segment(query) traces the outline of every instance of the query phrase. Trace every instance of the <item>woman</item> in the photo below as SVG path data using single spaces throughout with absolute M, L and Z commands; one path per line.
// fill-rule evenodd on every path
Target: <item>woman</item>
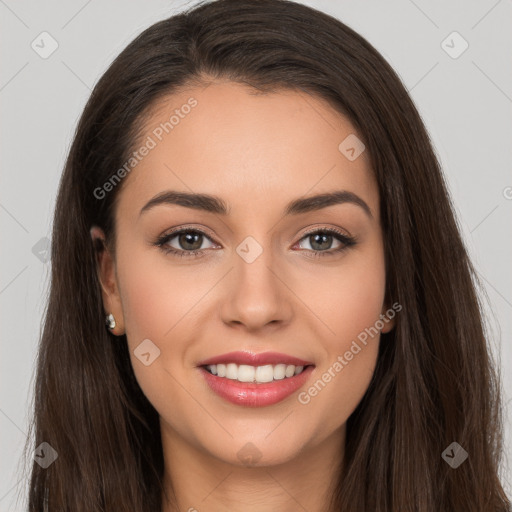
M 95 88 L 79 122 L 60 185 L 54 218 L 51 291 L 39 353 L 34 413 L 35 459 L 53 454 L 50 464 L 33 464 L 29 510 L 120 511 L 415 511 L 506 511 L 511 507 L 498 478 L 501 447 L 499 383 L 489 354 L 471 266 L 458 229 L 442 173 L 420 116 L 395 72 L 367 41 L 336 19 L 305 6 L 281 0 L 217 0 L 162 21 L 143 32 L 115 60 Z

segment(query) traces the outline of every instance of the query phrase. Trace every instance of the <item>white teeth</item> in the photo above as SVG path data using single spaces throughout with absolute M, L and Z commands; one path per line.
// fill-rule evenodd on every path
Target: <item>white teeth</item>
M 255 382 L 264 383 L 291 377 L 300 374 L 303 370 L 305 366 L 298 366 L 282 364 L 260 366 L 256 367 L 248 365 L 238 365 L 234 363 L 209 365 L 206 368 L 214 375 L 244 382 Z
M 285 378 L 286 369 L 286 365 L 284 364 L 279 364 L 274 367 L 274 379 L 276 380 L 280 380 Z
M 236 364 L 231 363 L 226 365 L 226 373 L 225 377 L 231 379 L 237 379 L 238 370 Z
M 272 365 L 266 365 L 264 366 L 260 366 L 256 368 L 255 377 L 256 382 L 263 382 L 261 383 L 269 382 L 273 381 L 273 369 Z
M 240 381 L 243 382 L 253 382 L 255 375 L 256 371 L 254 367 L 246 365 L 239 365 L 238 370 L 235 374 L 235 378 Z M 236 365 L 234 365 L 235 367 L 236 369 Z

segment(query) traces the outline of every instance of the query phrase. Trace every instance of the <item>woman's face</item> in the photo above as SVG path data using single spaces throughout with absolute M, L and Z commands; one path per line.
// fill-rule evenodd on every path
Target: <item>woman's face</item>
M 378 191 L 364 147 L 360 147 L 353 125 L 321 99 L 289 90 L 262 96 L 244 85 L 217 81 L 206 87 L 193 87 L 160 101 L 145 124 L 145 131 L 136 148 L 136 165 L 124 176 L 116 210 L 116 260 L 104 253 L 101 277 L 106 311 L 114 313 L 117 323 L 114 333 L 126 333 L 134 372 L 142 390 L 160 415 L 164 443 L 184 443 L 203 454 L 231 464 L 269 465 L 289 461 L 330 439 L 343 439 L 345 422 L 360 401 L 371 380 L 377 357 L 380 331 L 389 332 L 394 321 L 384 321 L 385 268 Z M 223 354 L 241 351 L 257 354 L 280 353 L 275 359 L 226 368 L 229 377 L 221 377 L 222 366 L 216 366 L 217 375 L 210 374 L 200 365 L 217 356 L 227 364 L 231 359 Z M 290 362 L 285 356 L 312 364 L 301 375 L 281 378 Z M 217 201 L 189 198 L 175 202 L 171 193 L 215 195 Z M 342 192 L 335 201 L 310 200 L 313 196 Z M 245 383 L 238 380 L 252 380 L 254 374 L 273 383 Z M 182 228 L 186 232 L 163 238 Z

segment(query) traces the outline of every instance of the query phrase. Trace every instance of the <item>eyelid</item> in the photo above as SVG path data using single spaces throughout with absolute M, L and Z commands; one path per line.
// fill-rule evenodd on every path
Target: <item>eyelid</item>
M 305 237 L 319 231 L 328 232 L 334 232 L 339 234 L 347 238 L 356 238 L 351 235 L 349 231 L 338 227 L 328 226 L 324 224 L 317 224 L 310 228 L 301 235 L 300 240 Z
M 198 227 L 197 225 L 182 225 L 176 228 L 172 228 L 168 231 L 166 231 L 158 237 L 160 239 L 174 235 L 180 234 L 183 232 L 193 231 L 201 234 L 206 236 L 212 240 L 212 243 L 215 239 L 215 237 L 211 231 L 207 228 L 202 226 Z

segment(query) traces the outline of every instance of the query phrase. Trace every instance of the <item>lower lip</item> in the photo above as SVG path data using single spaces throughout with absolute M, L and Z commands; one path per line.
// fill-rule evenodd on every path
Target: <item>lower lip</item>
M 309 366 L 298 375 L 266 383 L 245 383 L 223 377 L 219 377 L 212 374 L 202 367 L 200 369 L 208 385 L 217 395 L 234 404 L 243 406 L 254 407 L 259 407 L 271 405 L 280 402 L 299 389 L 307 380 L 314 369 L 314 366 Z

